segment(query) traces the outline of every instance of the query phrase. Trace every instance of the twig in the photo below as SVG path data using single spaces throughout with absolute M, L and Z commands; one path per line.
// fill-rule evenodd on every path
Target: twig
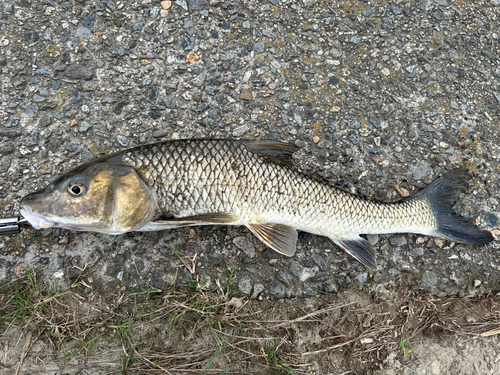
M 32 334 L 33 333 L 29 332 L 26 339 L 21 356 L 15 375 L 18 375 L 21 368 L 26 355 L 27 355 L 28 352 L 30 347 Z

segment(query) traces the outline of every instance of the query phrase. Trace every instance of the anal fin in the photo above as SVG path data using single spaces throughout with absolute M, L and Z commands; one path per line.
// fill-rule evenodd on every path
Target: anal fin
M 296 251 L 296 246 L 298 234 L 296 229 L 286 225 L 271 223 L 267 223 L 263 224 L 247 224 L 247 227 L 263 242 L 269 247 L 278 252 L 289 257 L 293 256 Z
M 368 241 L 358 236 L 355 237 L 347 238 L 331 238 L 331 240 L 349 254 L 359 261 L 369 269 L 377 269 L 375 250 L 373 249 Z
M 160 218 L 148 224 L 153 229 L 162 227 L 169 228 L 173 228 L 186 226 L 205 225 L 225 225 L 233 223 L 239 220 L 239 217 L 231 214 L 221 213 L 213 213 L 209 214 L 205 214 L 183 217 L 170 217 Z

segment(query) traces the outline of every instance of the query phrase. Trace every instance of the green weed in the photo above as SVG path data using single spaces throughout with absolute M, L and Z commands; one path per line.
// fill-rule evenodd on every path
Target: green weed
M 288 373 L 293 375 L 297 375 L 297 372 L 290 367 L 293 365 L 286 361 L 279 359 L 277 353 L 282 343 L 278 344 L 275 340 L 270 342 L 268 342 L 268 346 L 267 351 L 265 354 L 266 359 L 270 366 L 280 368 Z
M 404 356 L 408 355 L 409 354 L 415 350 L 413 349 L 409 350 L 407 347 L 409 343 L 409 338 L 407 338 L 407 327 L 409 323 L 407 321 L 403 327 L 402 334 L 400 340 L 399 345 L 403 352 Z

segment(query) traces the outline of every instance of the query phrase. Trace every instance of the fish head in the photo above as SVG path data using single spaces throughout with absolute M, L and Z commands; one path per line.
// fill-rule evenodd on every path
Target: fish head
M 58 178 L 43 189 L 28 195 L 21 200 L 20 204 L 21 208 L 20 212 L 30 223 L 35 229 L 57 227 L 80 231 L 91 231 L 112 234 L 117 234 L 139 229 L 149 221 L 155 212 L 156 206 L 155 194 L 134 168 L 107 162 L 95 163 L 90 162 Z

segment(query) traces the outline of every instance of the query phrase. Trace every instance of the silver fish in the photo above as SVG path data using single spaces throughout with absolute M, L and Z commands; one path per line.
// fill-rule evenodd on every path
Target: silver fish
M 376 268 L 375 251 L 359 234 L 418 233 L 476 245 L 483 245 L 493 240 L 491 233 L 480 229 L 469 220 L 456 214 L 452 208 L 458 196 L 464 189 L 467 173 L 464 169 L 450 171 L 410 198 L 396 203 L 382 203 L 371 201 L 336 188 L 328 183 L 311 177 L 296 170 L 291 164 L 291 156 L 298 148 L 279 142 L 260 140 L 227 140 L 194 139 L 171 141 L 132 148 L 88 162 L 58 178 L 44 189 L 24 197 L 21 202 L 21 213 L 35 228 L 58 227 L 75 230 L 117 234 L 133 231 L 151 231 L 197 225 L 245 225 L 266 245 L 284 255 L 293 256 L 296 250 L 297 230 L 328 237 L 345 251 L 370 268 Z

